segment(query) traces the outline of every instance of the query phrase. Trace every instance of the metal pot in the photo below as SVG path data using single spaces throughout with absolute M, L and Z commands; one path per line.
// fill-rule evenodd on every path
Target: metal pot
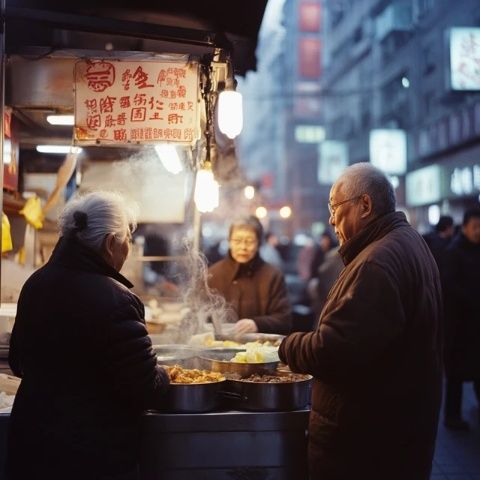
M 200 352 L 199 357 L 202 367 L 212 371 L 224 373 L 237 374 L 241 377 L 247 377 L 255 373 L 262 374 L 269 374 L 274 373 L 279 362 L 278 361 L 261 363 L 244 363 L 232 362 L 230 361 L 239 350 L 232 348 L 215 348 L 211 349 L 205 349 Z
M 153 349 L 157 355 L 157 363 L 165 365 L 179 365 L 186 368 L 199 368 L 198 354 L 198 350 L 190 346 L 181 344 L 165 344 L 163 345 L 153 345 Z
M 201 413 L 213 411 L 219 409 L 223 399 L 221 393 L 225 383 L 225 379 L 217 382 L 192 384 L 179 384 L 171 383 L 169 388 L 165 396 L 164 406 L 163 411 L 175 413 Z
M 310 375 L 306 375 L 304 380 L 295 381 L 286 383 L 250 382 L 239 380 L 235 380 L 227 379 L 223 393 L 224 397 L 230 401 L 231 407 L 239 410 L 260 411 L 286 411 L 299 410 L 304 408 L 310 403 L 312 378 Z

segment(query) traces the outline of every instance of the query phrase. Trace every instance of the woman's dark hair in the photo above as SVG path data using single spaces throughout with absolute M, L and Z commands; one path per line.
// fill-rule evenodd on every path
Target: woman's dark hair
M 462 225 L 465 226 L 467 225 L 469 221 L 473 218 L 479 218 L 480 220 L 480 209 L 478 208 L 474 208 L 472 209 L 466 210 L 463 217 L 463 221 Z

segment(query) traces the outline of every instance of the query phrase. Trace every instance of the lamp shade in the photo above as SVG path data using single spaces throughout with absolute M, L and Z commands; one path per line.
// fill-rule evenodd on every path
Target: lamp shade
M 219 184 L 215 179 L 211 169 L 202 169 L 197 172 L 194 196 L 195 205 L 200 212 L 204 213 L 213 211 L 219 204 Z
M 231 139 L 235 138 L 242 130 L 243 126 L 243 110 L 242 97 L 241 93 L 231 90 L 225 90 L 220 93 L 218 100 L 218 124 L 221 131 Z

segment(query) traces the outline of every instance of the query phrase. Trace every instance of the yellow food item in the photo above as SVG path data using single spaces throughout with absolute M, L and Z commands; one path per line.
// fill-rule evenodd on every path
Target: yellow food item
M 188 384 L 211 383 L 223 381 L 225 378 L 221 373 L 204 370 L 194 369 L 185 369 L 178 365 L 166 366 L 164 367 L 168 374 L 172 383 L 181 384 Z

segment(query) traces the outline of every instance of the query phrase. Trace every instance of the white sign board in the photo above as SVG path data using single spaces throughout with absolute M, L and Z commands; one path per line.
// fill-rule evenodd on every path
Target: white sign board
M 450 31 L 450 82 L 452 90 L 480 90 L 480 27 L 475 28 L 452 28 Z
M 198 97 L 198 63 L 163 62 L 153 61 L 124 61 L 116 59 L 100 60 L 87 59 L 78 61 L 75 65 L 75 118 L 74 141 L 76 145 L 113 144 L 150 144 L 170 142 L 185 144 L 193 144 L 200 136 Z
M 408 206 L 412 207 L 430 204 L 437 202 L 442 199 L 442 174 L 440 166 L 436 165 L 432 165 L 408 173 L 406 176 L 406 202 Z
M 348 165 L 348 145 L 344 142 L 331 140 L 327 140 L 319 144 L 318 153 L 319 153 L 318 164 L 318 168 L 317 172 L 319 184 L 330 185 L 334 183 Z
M 396 129 L 375 129 L 370 131 L 369 147 L 370 151 L 370 162 L 385 173 L 395 175 L 403 175 L 406 171 L 407 157 L 406 134 L 404 130 Z

